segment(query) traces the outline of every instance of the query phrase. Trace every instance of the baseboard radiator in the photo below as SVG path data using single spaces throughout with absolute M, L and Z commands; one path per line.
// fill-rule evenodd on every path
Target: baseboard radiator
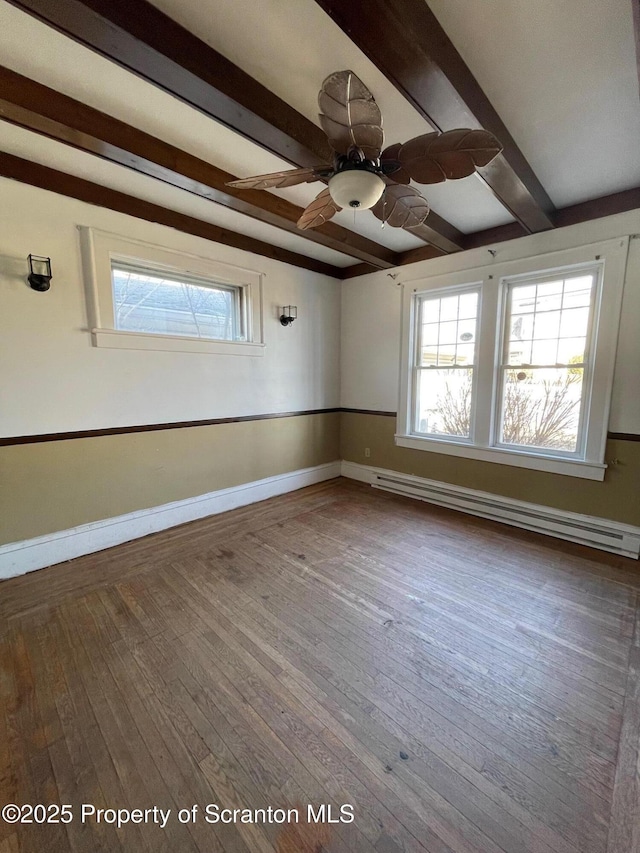
M 414 498 L 503 523 L 638 559 L 640 552 L 640 528 L 604 519 L 572 513 L 465 488 L 398 473 L 372 471 L 370 483 L 375 488 Z

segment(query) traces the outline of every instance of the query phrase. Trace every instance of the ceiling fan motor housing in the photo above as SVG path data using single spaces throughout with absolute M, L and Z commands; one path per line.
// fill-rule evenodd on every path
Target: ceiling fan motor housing
M 344 169 L 336 173 L 329 181 L 329 192 L 335 204 L 341 208 L 364 209 L 371 209 L 381 198 L 385 188 L 385 182 L 379 175 L 367 168 L 361 165 Z

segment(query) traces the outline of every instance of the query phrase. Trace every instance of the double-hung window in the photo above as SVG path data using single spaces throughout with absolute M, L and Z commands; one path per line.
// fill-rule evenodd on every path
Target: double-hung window
M 493 263 L 492 267 L 441 276 L 405 285 L 401 397 L 396 442 L 402 446 L 596 479 L 604 478 L 604 451 L 627 248 L 627 238 L 537 258 Z
M 505 281 L 505 304 L 500 361 L 498 369 L 498 398 L 496 433 L 496 445 L 566 455 L 584 456 L 585 420 L 588 398 L 589 379 L 593 371 L 594 352 L 591 344 L 597 297 L 602 269 L 599 264 L 592 267 Z
M 416 434 L 469 441 L 471 437 L 471 408 L 474 384 L 474 366 L 476 361 L 478 316 L 480 300 L 480 290 L 475 287 L 432 294 L 424 294 L 416 297 L 416 334 L 414 430 Z

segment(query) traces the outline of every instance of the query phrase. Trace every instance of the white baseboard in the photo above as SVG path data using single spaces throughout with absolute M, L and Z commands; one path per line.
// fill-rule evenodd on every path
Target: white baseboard
M 214 515 L 340 476 L 342 463 L 336 461 L 260 480 L 143 510 L 133 512 L 32 539 L 0 546 L 0 579 L 5 579 L 101 550 L 156 532 L 207 516 Z
M 343 476 L 368 483 L 377 488 L 551 536 L 638 559 L 640 552 L 640 527 L 620 523 L 612 520 L 565 511 L 513 499 L 507 497 L 392 471 L 343 461 L 341 470 Z
M 101 550 L 197 519 L 235 509 L 342 475 L 389 491 L 555 537 L 635 558 L 640 555 L 640 528 L 601 518 L 563 511 L 462 487 L 345 461 L 337 461 L 288 473 L 96 522 L 28 540 L 0 546 L 0 579 L 5 579 Z

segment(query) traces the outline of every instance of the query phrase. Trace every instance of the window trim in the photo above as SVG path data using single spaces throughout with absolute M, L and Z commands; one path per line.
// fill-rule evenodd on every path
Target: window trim
M 403 283 L 400 389 L 395 443 L 402 447 L 603 481 L 606 467 L 604 459 L 629 237 L 621 237 L 595 244 L 522 258 L 414 280 Z M 584 458 L 514 448 L 497 445 L 493 434 L 499 395 L 497 381 L 503 336 L 504 296 L 508 282 L 515 279 L 549 274 L 572 267 L 591 267 L 600 262 L 603 269 L 597 288 L 592 336 L 594 351 L 590 396 L 585 405 L 587 416 Z M 417 345 L 416 306 L 421 295 L 430 296 L 442 291 L 455 292 L 481 284 L 477 367 L 477 387 L 491 388 L 491 393 L 484 395 L 476 393 L 471 428 L 472 441 L 416 435 L 413 431 L 413 360 Z
M 186 253 L 131 239 L 89 227 L 79 226 L 87 300 L 88 318 L 93 346 L 115 349 L 132 349 L 152 351 L 172 351 L 207 354 L 254 356 L 264 356 L 262 273 L 223 263 L 211 258 Z M 165 271 L 174 275 L 184 275 L 242 289 L 241 299 L 246 319 L 246 340 L 225 340 L 119 330 L 115 328 L 112 276 L 112 261 L 146 267 L 153 273 Z

